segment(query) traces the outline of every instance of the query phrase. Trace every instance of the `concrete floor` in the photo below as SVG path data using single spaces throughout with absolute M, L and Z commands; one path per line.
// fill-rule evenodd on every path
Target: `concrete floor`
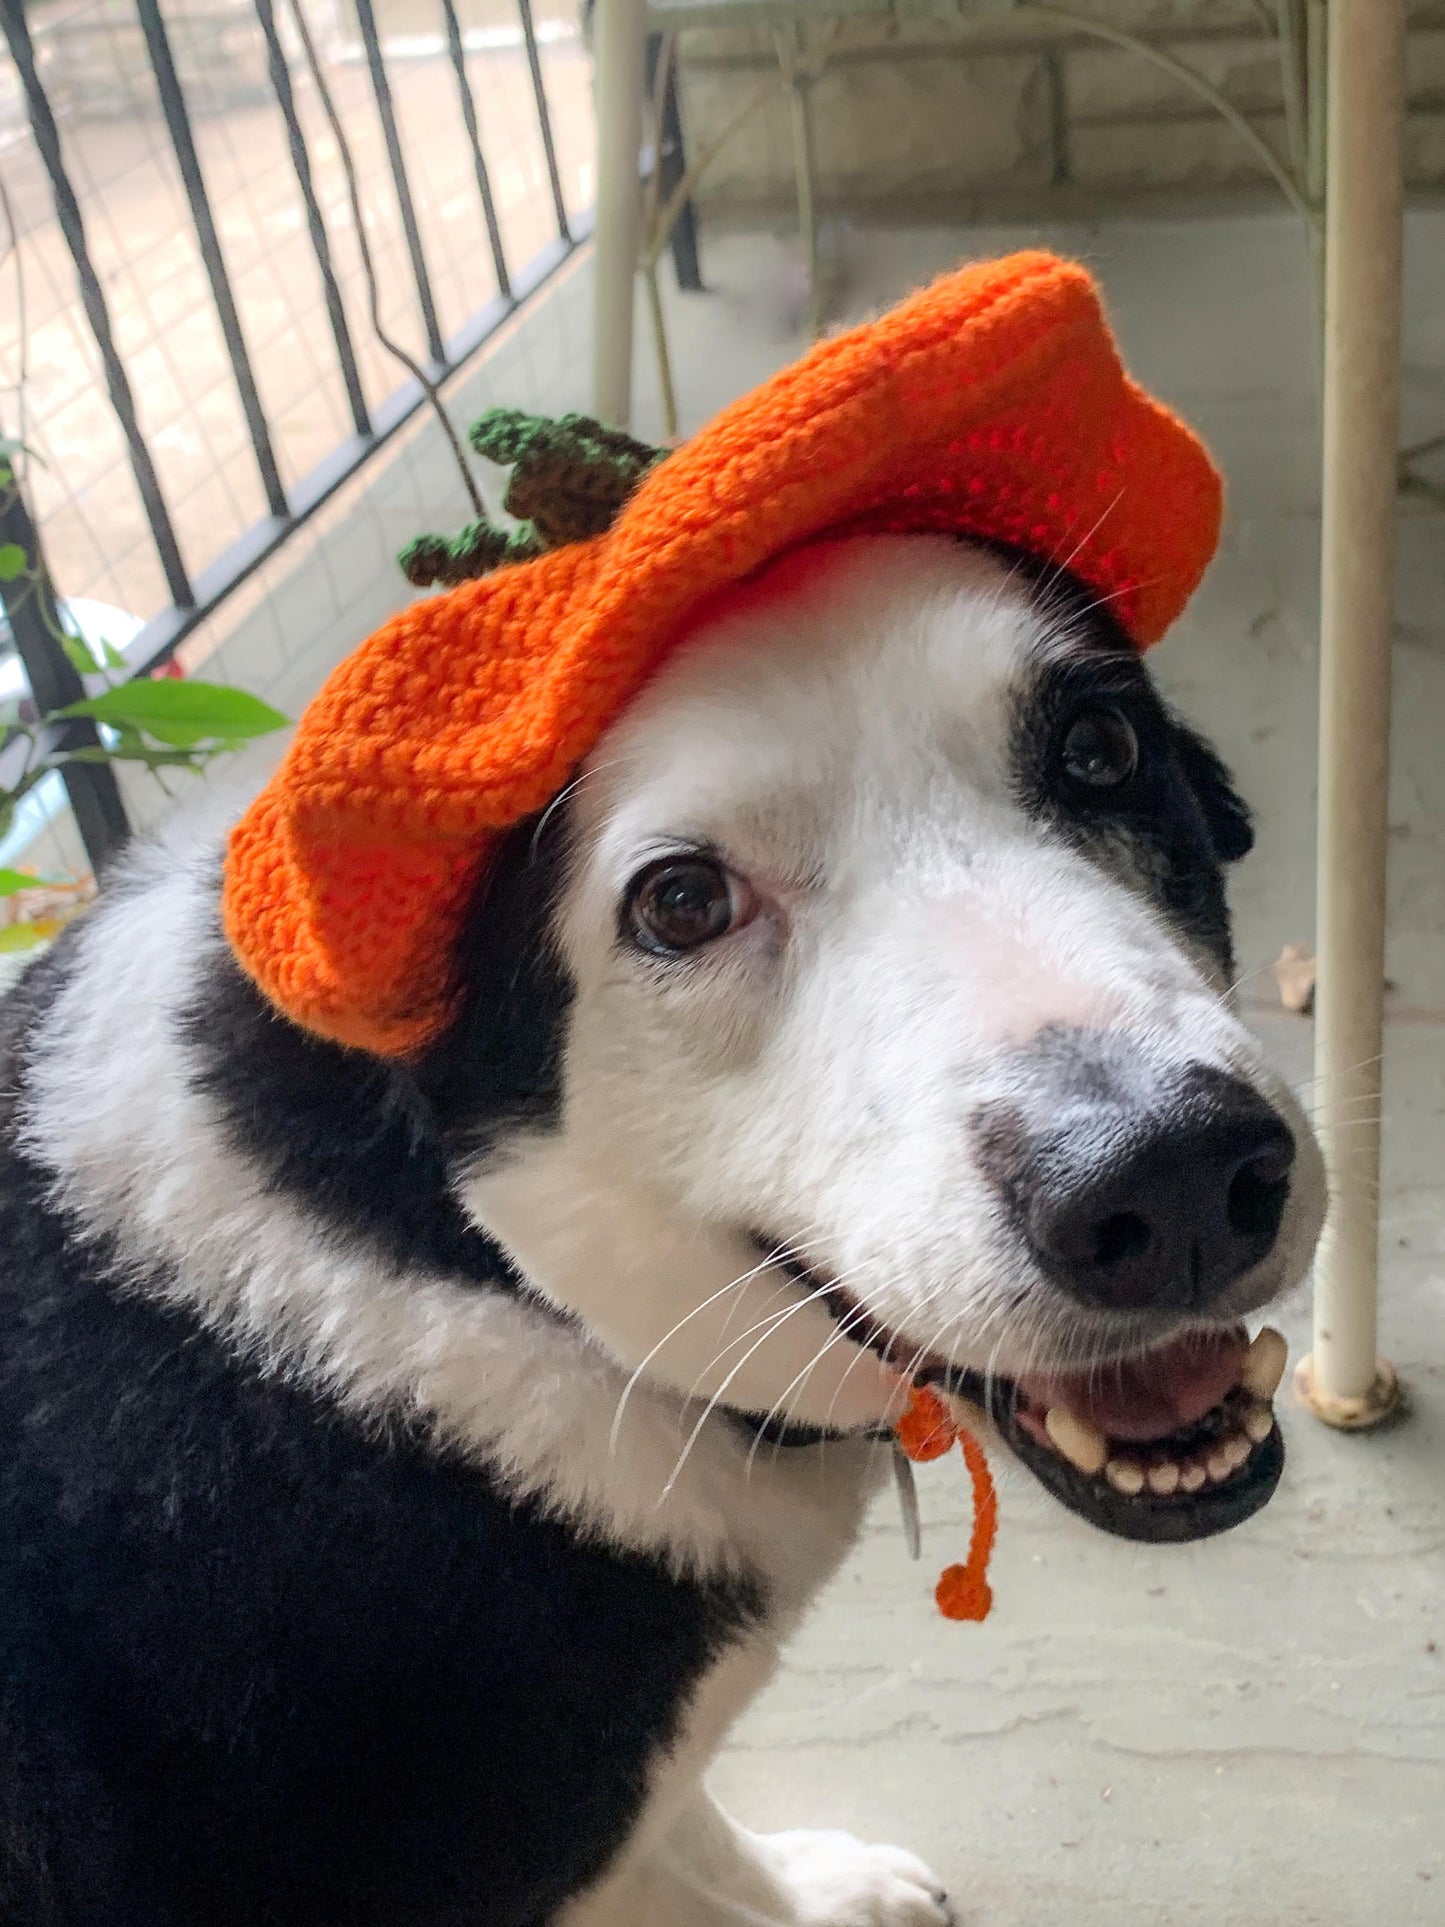
M 924 1565 L 909 1566 L 891 1504 L 881 1506 L 863 1543 L 715 1770 L 719 1793 L 751 1825 L 841 1825 L 920 1850 L 949 1882 L 968 1926 L 1144 1927 L 1445 1922 L 1445 1157 L 1445 758 L 1445 519 L 1407 513 L 1402 529 L 1386 1132 L 1384 1345 L 1410 1386 L 1410 1416 L 1387 1435 L 1344 1438 L 1286 1410 L 1289 1471 L 1267 1513 L 1221 1542 L 1155 1552 L 1107 1540 L 1065 1514 L 1023 1473 L 1004 1465 L 993 1618 L 982 1628 L 945 1624 L 931 1605 L 931 1579 L 967 1543 L 966 1481 L 953 1461 L 923 1470 Z M 1090 259 L 1103 278 L 1132 369 L 1205 431 L 1231 481 L 1231 519 L 1224 550 L 1190 613 L 1155 659 L 1169 692 L 1220 741 L 1260 814 L 1260 845 L 1235 887 L 1244 996 L 1290 1074 L 1309 1079 L 1310 1024 L 1279 1013 L 1267 966 L 1282 944 L 1312 939 L 1318 529 L 1314 371 L 1309 283 L 1300 237 L 1285 219 L 1255 218 L 1068 228 L 1041 238 Z M 794 251 L 755 238 L 713 241 L 706 256 L 714 293 L 670 302 L 685 429 L 797 350 Z M 1445 429 L 1445 215 L 1424 211 L 1411 220 L 1406 439 Z M 839 313 L 862 313 L 959 258 L 1039 239 L 1039 235 L 982 230 L 844 237 Z M 1307 1345 L 1308 1305 L 1299 1301 L 1281 1319 L 1297 1356 Z M 645 349 L 640 426 L 657 427 Z

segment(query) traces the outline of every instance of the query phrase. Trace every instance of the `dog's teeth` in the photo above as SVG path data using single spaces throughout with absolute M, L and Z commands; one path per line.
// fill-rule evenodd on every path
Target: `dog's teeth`
M 1249 1439 L 1255 1444 L 1260 1444 L 1270 1436 L 1274 1427 L 1274 1415 L 1270 1404 L 1256 1401 L 1247 1409 L 1242 1420 L 1243 1428 Z
M 1197 1461 L 1189 1461 L 1182 1465 L 1180 1472 L 1180 1485 L 1182 1490 L 1191 1494 L 1200 1490 L 1206 1482 L 1207 1475 L 1205 1467 Z
M 1144 1489 L 1145 1477 L 1143 1467 L 1133 1460 L 1117 1459 L 1108 1461 L 1105 1467 L 1105 1477 L 1112 1487 L 1125 1496 L 1136 1496 Z
M 1097 1430 L 1063 1407 L 1049 1409 L 1045 1418 L 1045 1428 L 1051 1441 L 1062 1456 L 1083 1473 L 1095 1476 L 1104 1469 L 1107 1458 L 1107 1441 Z
M 1149 1489 L 1152 1493 L 1162 1496 L 1172 1496 L 1181 1484 L 1181 1469 L 1174 1461 L 1166 1461 L 1149 1468 L 1146 1476 Z
M 1237 1470 L 1249 1459 L 1251 1452 L 1250 1440 L 1239 1432 L 1232 1432 L 1221 1441 L 1220 1452 L 1229 1463 L 1232 1470 Z
M 1208 1454 L 1205 1463 L 1209 1479 L 1214 1483 L 1222 1483 L 1230 1477 L 1235 1467 L 1225 1447 L 1225 1442 L 1221 1442 Z
M 1272 1399 L 1283 1377 L 1288 1354 L 1287 1342 L 1279 1332 L 1269 1327 L 1263 1327 L 1252 1342 L 1245 1357 L 1240 1381 L 1246 1390 L 1262 1401 Z

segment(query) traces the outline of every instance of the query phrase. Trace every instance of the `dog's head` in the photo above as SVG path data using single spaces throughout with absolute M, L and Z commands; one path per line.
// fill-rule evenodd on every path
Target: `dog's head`
M 907 1377 L 942 1379 L 985 1400 L 1011 1443 L 1052 1490 L 1094 1522 L 1144 1538 L 1194 1537 L 1247 1515 L 1272 1491 L 1281 1459 L 1240 1321 L 1302 1279 L 1324 1215 L 1323 1167 L 1305 1118 L 1230 1009 L 1231 947 L 1221 868 L 1250 847 L 1249 817 L 1214 754 L 1167 711 L 1126 638 L 1060 577 L 940 536 L 871 536 L 824 543 L 788 558 L 707 614 L 544 819 L 513 835 L 490 876 L 468 948 L 469 1007 L 427 1069 L 460 1144 L 463 1201 L 532 1282 L 635 1372 L 773 1424 L 859 1430 L 896 1417 Z

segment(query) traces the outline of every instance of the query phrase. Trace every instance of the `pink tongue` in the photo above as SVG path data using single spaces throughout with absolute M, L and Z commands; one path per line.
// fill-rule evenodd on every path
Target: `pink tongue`
M 1114 1439 L 1139 1442 L 1159 1438 L 1197 1422 L 1232 1390 L 1239 1380 L 1248 1339 L 1244 1333 L 1238 1332 L 1188 1336 L 1147 1354 L 1088 1373 L 1026 1377 L 1018 1381 L 1024 1396 L 1041 1412 L 1061 1405 Z

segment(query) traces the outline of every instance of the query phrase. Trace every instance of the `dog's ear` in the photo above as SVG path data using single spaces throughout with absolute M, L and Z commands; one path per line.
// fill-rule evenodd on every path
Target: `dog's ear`
M 1251 811 L 1235 789 L 1233 776 L 1211 745 L 1189 726 L 1175 716 L 1172 720 L 1175 752 L 1184 775 L 1197 800 L 1217 857 L 1223 863 L 1233 863 L 1248 854 L 1254 845 L 1254 829 Z
M 476 1137 L 523 1124 L 544 1125 L 555 1117 L 561 1094 L 561 1062 L 574 987 L 555 947 L 552 926 L 567 865 L 569 840 L 566 810 L 555 806 L 503 835 L 469 914 L 458 959 L 459 1008 L 451 1027 L 430 1049 L 419 1069 L 420 1082 L 437 1108 L 445 1129 L 459 1125 Z

